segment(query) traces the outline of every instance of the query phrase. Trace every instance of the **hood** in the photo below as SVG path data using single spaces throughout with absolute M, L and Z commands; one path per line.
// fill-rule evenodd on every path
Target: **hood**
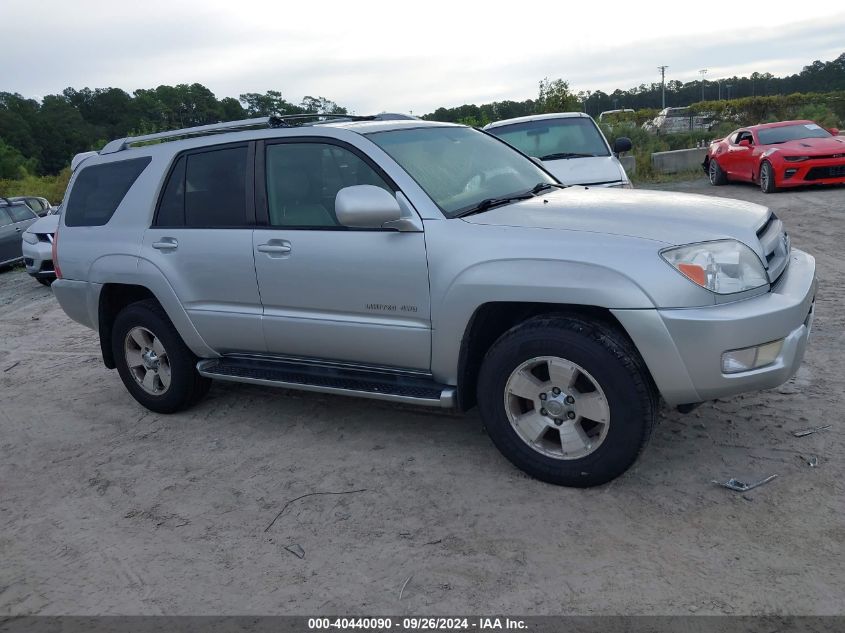
M 543 161 L 543 165 L 561 182 L 568 185 L 580 185 L 618 183 L 623 179 L 623 170 L 617 159 L 613 156 L 604 156 L 600 157 L 586 157 Z
M 60 217 L 57 213 L 52 215 L 48 215 L 40 218 L 34 222 L 27 228 L 27 232 L 38 234 L 54 234 L 56 231 Z
M 770 147 L 787 155 L 816 155 L 845 154 L 845 137 L 839 136 L 837 137 L 797 139 Z
M 756 232 L 767 220 L 770 213 L 768 207 L 741 201 L 694 194 L 640 190 L 622 190 L 599 188 L 571 187 L 464 218 L 468 222 L 480 225 L 494 225 L 590 232 L 634 237 L 654 240 L 669 245 L 681 245 L 711 240 L 731 238 L 740 240 L 761 255 L 762 251 Z

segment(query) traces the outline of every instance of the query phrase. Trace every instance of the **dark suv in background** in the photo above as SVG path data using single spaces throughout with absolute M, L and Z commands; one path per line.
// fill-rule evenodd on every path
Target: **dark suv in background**
M 38 219 L 34 211 L 24 203 L 12 199 L 0 198 L 0 266 L 16 263 L 22 259 L 22 234 L 28 227 Z

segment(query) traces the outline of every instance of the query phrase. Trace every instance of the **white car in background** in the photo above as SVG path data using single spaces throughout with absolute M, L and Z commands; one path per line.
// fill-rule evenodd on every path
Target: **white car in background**
M 54 208 L 46 215 L 30 225 L 22 235 L 22 252 L 26 269 L 28 273 L 41 283 L 48 286 L 56 279 L 52 256 L 52 246 L 60 215 L 60 208 Z
M 496 136 L 529 156 L 540 160 L 546 168 L 563 184 L 632 188 L 631 182 L 617 156 L 621 152 L 631 151 L 632 143 L 627 137 L 617 138 L 612 148 L 594 120 L 587 113 L 577 112 L 534 115 L 504 120 L 488 124 L 482 129 Z

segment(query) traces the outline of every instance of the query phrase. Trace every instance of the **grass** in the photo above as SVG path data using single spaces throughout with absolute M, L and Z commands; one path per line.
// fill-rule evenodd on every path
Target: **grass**
M 7 197 L 24 195 L 44 197 L 54 205 L 63 199 L 70 175 L 70 169 L 66 168 L 56 175 L 48 176 L 38 176 L 27 174 L 22 179 L 10 180 L 0 180 L 0 197 Z
M 687 170 L 671 174 L 649 173 L 640 177 L 637 173 L 631 176 L 631 180 L 634 185 L 645 184 L 656 184 L 677 182 L 701 179 L 707 175 L 699 168 L 692 170 Z

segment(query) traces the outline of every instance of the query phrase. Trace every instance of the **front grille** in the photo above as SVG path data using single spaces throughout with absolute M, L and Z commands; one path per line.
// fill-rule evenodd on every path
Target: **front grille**
M 786 268 L 790 250 L 790 240 L 788 234 L 784 231 L 783 223 L 771 212 L 765 223 L 756 232 L 766 259 L 767 272 L 770 284 L 774 284 Z
M 814 167 L 810 169 L 805 177 L 805 180 L 817 180 L 821 179 L 845 177 L 845 164 L 841 165 L 824 167 Z

